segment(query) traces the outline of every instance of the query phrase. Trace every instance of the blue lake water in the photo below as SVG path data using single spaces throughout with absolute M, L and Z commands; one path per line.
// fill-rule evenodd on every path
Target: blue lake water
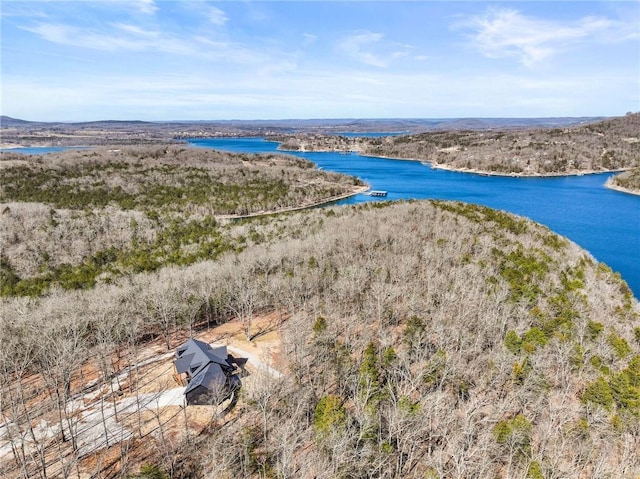
M 9 148 L 1 149 L 0 151 L 5 152 L 10 152 L 26 154 L 31 155 L 38 155 L 43 154 L 60 152 L 70 150 L 76 150 L 85 149 L 88 147 L 18 147 L 16 148 Z
M 388 196 L 382 200 L 415 199 L 435 199 L 456 200 L 485 205 L 528 217 L 575 242 L 587 250 L 598 260 L 606 263 L 626 280 L 636 297 L 640 297 L 640 197 L 605 189 L 604 184 L 611 173 L 568 177 L 530 178 L 492 177 L 433 169 L 416 161 L 381 159 L 354 154 L 295 152 L 285 152 L 314 161 L 320 168 L 355 176 L 370 184 L 373 189 L 388 191 Z M 277 152 L 277 144 L 260 138 L 216 138 L 189 141 L 193 146 L 245 153 Z M 366 195 L 356 195 L 337 204 L 348 204 L 380 200 Z

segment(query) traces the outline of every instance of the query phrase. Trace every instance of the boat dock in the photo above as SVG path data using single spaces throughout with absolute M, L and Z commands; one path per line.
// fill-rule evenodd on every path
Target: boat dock
M 387 195 L 387 191 L 379 190 L 372 190 L 368 193 L 370 196 L 381 197 L 386 197 Z

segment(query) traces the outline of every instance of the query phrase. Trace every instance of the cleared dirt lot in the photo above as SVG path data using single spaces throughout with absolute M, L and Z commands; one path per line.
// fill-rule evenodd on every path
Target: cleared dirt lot
M 173 368 L 174 350 L 168 351 L 161 341 L 153 341 L 139 350 L 137 364 L 119 363 L 122 367 L 109 382 L 98 383 L 100 376 L 96 369 L 88 366 L 82 370 L 82 392 L 75 395 L 66 404 L 66 416 L 64 420 L 49 411 L 38 414 L 38 396 L 32 399 L 34 413 L 31 418 L 30 427 L 17 428 L 9 421 L 0 422 L 0 476 L 9 478 L 27 475 L 35 477 L 44 476 L 38 471 L 25 471 L 16 467 L 15 454 L 22 450 L 27 456 L 38 457 L 40 470 L 46 469 L 48 476 L 90 477 L 101 470 L 100 477 L 105 477 L 120 470 L 121 464 L 126 463 L 131 467 L 170 452 L 173 445 L 190 436 L 194 437 L 223 417 L 235 414 L 236 401 L 242 401 L 242 397 L 230 399 L 217 406 L 185 406 L 184 388 L 175 381 Z M 241 323 L 234 321 L 194 334 L 195 338 L 217 345 L 225 345 L 234 357 L 247 358 L 246 373 L 242 379 L 243 389 L 251 390 L 253 382 L 267 375 L 278 378 L 282 376 L 278 362 L 280 338 L 276 328 L 279 320 L 273 315 L 254 318 L 251 329 L 257 335 L 253 341 L 247 341 Z M 33 377 L 34 390 L 46 392 L 38 383 L 40 379 Z M 176 347 L 188 337 L 174 338 L 172 346 Z

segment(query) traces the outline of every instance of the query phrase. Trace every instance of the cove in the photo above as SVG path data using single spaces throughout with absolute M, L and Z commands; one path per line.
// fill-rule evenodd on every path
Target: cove
M 599 261 L 606 263 L 626 281 L 636 297 L 640 299 L 640 197 L 611 190 L 603 186 L 612 173 L 544 178 L 521 178 L 488 176 L 434 169 L 417 161 L 388 159 L 330 152 L 290 152 L 277 150 L 278 143 L 266 141 L 262 138 L 212 138 L 189 140 L 191 146 L 246 153 L 286 153 L 311 160 L 323 169 L 355 176 L 370 184 L 373 190 L 387 190 L 388 196 L 382 200 L 421 199 L 455 200 L 479 204 L 525 216 L 568 238 L 587 250 Z M 381 200 L 365 195 L 357 195 L 337 203 L 348 204 Z

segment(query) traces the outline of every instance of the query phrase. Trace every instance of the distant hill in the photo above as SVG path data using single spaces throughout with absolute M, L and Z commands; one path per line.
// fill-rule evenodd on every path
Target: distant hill
M 222 125 L 240 128 L 287 128 L 300 131 L 337 129 L 341 131 L 358 132 L 393 131 L 404 131 L 411 132 L 438 129 L 486 129 L 536 127 L 556 127 L 590 123 L 604 119 L 604 117 L 514 118 L 381 118 L 349 119 L 293 119 L 271 120 L 200 120 L 154 121 L 128 120 L 101 120 L 77 122 L 43 122 L 18 119 L 7 116 L 0 116 L 0 123 L 2 127 L 10 127 L 36 125 L 66 125 L 70 127 L 91 126 L 103 127 L 107 128 L 111 126 L 175 126 L 179 125 L 202 126 Z
M 20 145 L 39 146 L 94 146 L 101 145 L 174 143 L 183 139 L 228 136 L 251 136 L 288 135 L 302 133 L 322 134 L 380 132 L 392 132 L 411 135 L 449 131 L 470 131 L 474 132 L 528 130 L 543 128 L 562 128 L 595 123 L 603 117 L 523 118 L 430 118 L 416 119 L 390 118 L 366 119 L 303 119 L 257 120 L 182 121 L 101 120 L 82 122 L 35 122 L 3 116 L 0 122 L 4 142 Z
M 5 115 L 0 115 L 0 127 L 11 127 L 22 126 L 26 127 L 31 126 L 56 126 L 60 125 L 77 126 L 87 125 L 100 126 L 127 125 L 154 125 L 154 122 L 135 120 L 103 120 L 79 122 L 65 122 L 61 121 L 57 122 L 50 122 L 34 121 L 15 118 Z
M 24 126 L 29 125 L 34 123 L 24 120 L 14 118 L 4 115 L 0 115 L 0 127 L 5 128 L 20 126 Z
M 603 120 L 594 118 L 485 119 L 470 119 L 448 120 L 433 124 L 428 131 L 383 138 L 352 138 L 313 133 L 275 136 L 271 139 L 281 142 L 280 149 L 286 150 L 359 152 L 364 155 L 421 160 L 437 166 L 455 170 L 507 175 L 538 176 L 620 170 L 640 166 L 640 114 L 636 113 Z
M 548 117 L 544 118 L 466 118 L 445 120 L 437 124 L 437 129 L 460 129 L 475 130 L 498 129 L 526 128 L 555 127 L 563 127 L 596 122 L 602 120 L 606 117 Z
M 154 125 L 154 123 L 145 121 L 135 120 L 97 120 L 99 121 L 79 122 L 74 122 L 70 125 L 79 126 L 102 126 L 106 127 L 111 126 L 118 126 L 141 125 Z

